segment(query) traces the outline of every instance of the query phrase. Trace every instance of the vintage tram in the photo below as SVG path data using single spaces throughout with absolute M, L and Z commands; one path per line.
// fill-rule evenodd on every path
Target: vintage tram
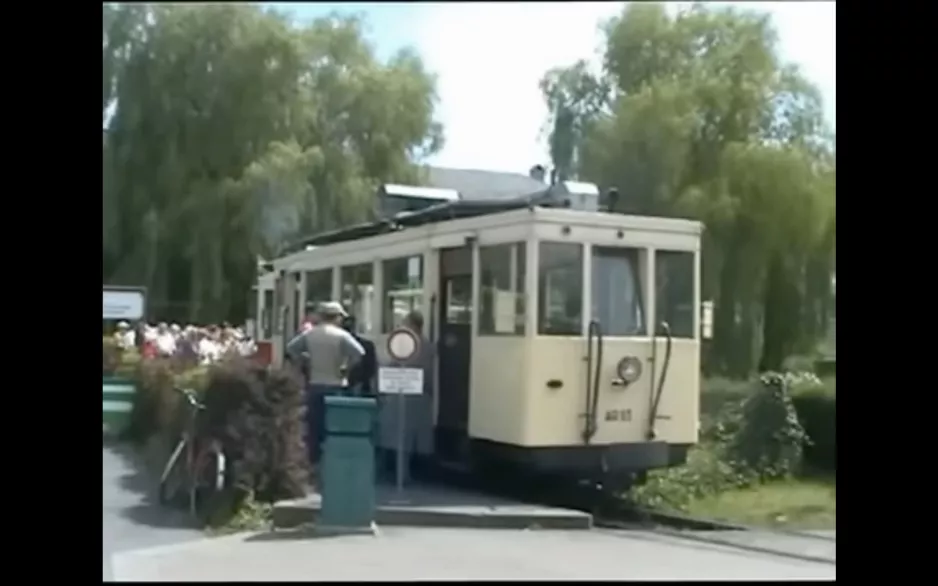
M 599 192 L 594 185 L 568 182 L 547 186 L 537 193 L 493 201 L 468 201 L 421 192 L 427 204 L 389 214 L 382 220 L 308 238 L 287 255 L 270 262 L 271 272 L 259 278 L 257 292 L 261 341 L 271 343 L 273 360 L 280 360 L 285 342 L 296 333 L 309 304 L 335 298 L 357 317 L 358 334 L 375 341 L 381 363 L 387 362 L 386 337 L 415 308 L 425 314 L 426 334 L 434 351 L 432 392 L 408 398 L 408 442 L 413 453 L 435 461 L 482 468 L 492 464 L 573 478 L 620 482 L 648 470 L 682 463 L 698 436 L 700 349 L 700 259 L 701 223 L 682 219 L 638 216 L 601 211 Z M 380 399 L 382 428 L 394 427 L 394 396 Z M 381 433 L 381 447 L 394 449 L 394 433 Z

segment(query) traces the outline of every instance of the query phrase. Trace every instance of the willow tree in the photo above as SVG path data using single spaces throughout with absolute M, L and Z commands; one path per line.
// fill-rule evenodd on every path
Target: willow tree
M 282 15 L 251 5 L 105 5 L 105 109 L 112 108 L 105 149 L 106 281 L 146 285 L 159 314 L 177 319 L 216 320 L 243 317 L 257 257 L 273 254 L 299 233 L 360 220 L 369 213 L 377 184 L 402 179 L 416 174 L 416 158 L 440 145 L 441 130 L 433 121 L 434 81 L 411 54 L 403 53 L 384 64 L 377 59 L 362 34 L 361 23 L 357 19 L 327 18 L 299 27 Z
M 833 142 L 823 122 L 820 93 L 796 69 L 779 58 L 776 32 L 768 15 L 728 8 L 709 8 L 699 4 L 673 15 L 658 3 L 630 3 L 604 26 L 606 46 L 601 75 L 593 80 L 581 64 L 544 77 L 555 133 L 562 138 L 572 116 L 579 131 L 565 150 L 577 152 L 577 165 L 581 178 L 620 189 L 622 211 L 692 217 L 707 223 L 704 244 L 704 293 L 717 302 L 714 344 L 709 366 L 724 373 L 743 375 L 756 366 L 776 369 L 787 354 L 810 347 L 821 329 L 816 322 L 824 317 L 818 301 L 829 296 L 820 273 L 829 272 L 834 222 L 834 175 Z M 580 97 L 583 88 L 596 88 L 591 99 Z M 590 105 L 557 110 L 556 104 Z

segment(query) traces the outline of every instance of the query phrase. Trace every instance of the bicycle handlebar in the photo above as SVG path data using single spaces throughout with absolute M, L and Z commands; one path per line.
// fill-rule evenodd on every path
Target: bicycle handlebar
M 193 391 L 189 389 L 183 389 L 178 387 L 174 387 L 174 390 L 182 394 L 192 408 L 198 410 L 204 409 L 204 405 L 201 404 L 197 399 Z

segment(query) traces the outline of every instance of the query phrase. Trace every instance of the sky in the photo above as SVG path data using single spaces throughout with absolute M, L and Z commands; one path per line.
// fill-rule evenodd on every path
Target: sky
M 622 2 L 491 3 L 347 3 L 333 4 L 267 3 L 303 21 L 335 12 L 362 14 L 368 23 L 368 38 L 383 59 L 406 45 L 418 50 L 428 69 L 438 76 L 437 89 L 440 100 L 435 117 L 444 124 L 445 148 L 427 162 L 438 166 L 524 172 L 536 164 L 549 164 L 544 129 L 547 113 L 537 82 L 549 68 L 571 64 L 579 59 L 596 59 L 602 46 L 598 23 L 621 12 Z M 835 2 L 711 2 L 715 5 L 730 5 L 772 13 L 779 35 L 782 58 L 799 65 L 805 75 L 822 90 L 827 122 L 836 129 L 835 89 L 836 67 Z M 673 10 L 690 3 L 673 1 Z

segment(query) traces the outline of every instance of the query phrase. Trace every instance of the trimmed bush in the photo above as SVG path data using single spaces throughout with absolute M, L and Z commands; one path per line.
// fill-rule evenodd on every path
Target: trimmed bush
M 215 365 L 178 372 L 178 364 L 170 360 L 158 359 L 140 361 L 136 370 L 137 391 L 131 417 L 130 438 L 141 444 L 153 438 L 169 447 L 176 442 L 188 413 L 188 407 L 174 387 L 194 389 L 205 406 L 199 417 L 197 433 L 202 437 L 220 440 L 226 453 L 231 490 L 227 494 L 219 495 L 209 519 L 210 524 L 216 526 L 227 523 L 247 503 L 268 503 L 304 495 L 308 477 L 308 468 L 303 434 L 304 404 L 301 381 L 290 369 L 267 369 L 240 358 L 231 358 Z
M 130 440 L 141 444 L 160 431 L 166 433 L 172 426 L 174 436 L 180 431 L 175 422 L 176 414 L 180 397 L 174 391 L 174 373 L 169 361 L 161 359 L 139 360 L 134 376 L 135 392 L 127 435 Z
M 790 377 L 776 373 L 766 373 L 760 377 L 760 385 L 746 399 L 742 404 L 737 428 L 732 434 L 727 447 L 727 453 L 734 466 L 755 473 L 763 480 L 782 478 L 800 471 L 804 447 L 807 442 L 807 435 L 799 420 L 789 393 Z
M 792 400 L 801 422 L 805 429 L 810 441 L 805 447 L 804 453 L 805 463 L 808 468 L 814 471 L 829 473 L 836 473 L 836 397 L 828 392 L 822 386 L 795 395 Z
M 251 363 L 239 361 L 237 365 L 232 364 L 231 375 L 249 380 L 242 388 L 245 393 L 245 402 L 235 416 L 229 418 L 228 437 L 236 441 L 236 471 L 235 482 L 241 489 L 252 492 L 255 500 L 262 503 L 271 503 L 282 499 L 299 497 L 305 493 L 309 473 L 303 431 L 304 404 L 301 381 L 291 370 L 282 369 L 269 371 Z M 219 397 L 222 391 L 219 386 Z

